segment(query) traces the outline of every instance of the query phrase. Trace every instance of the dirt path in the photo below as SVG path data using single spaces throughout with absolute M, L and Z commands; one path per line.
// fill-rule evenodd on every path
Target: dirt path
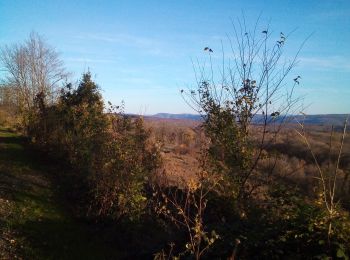
M 38 158 L 34 158 L 32 153 L 25 145 L 25 139 L 5 129 L 0 129 L 0 259 L 113 259 L 118 258 L 116 252 L 111 251 L 111 245 L 106 245 L 86 224 L 77 222 L 67 213 L 61 199 L 57 196 L 56 187 L 51 182 L 45 167 Z

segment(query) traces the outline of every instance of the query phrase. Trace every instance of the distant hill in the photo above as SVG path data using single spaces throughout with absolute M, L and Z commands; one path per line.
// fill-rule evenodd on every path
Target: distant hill
M 304 116 L 300 115 L 292 116 L 291 117 L 295 118 L 290 122 L 293 123 L 297 123 L 297 121 L 302 122 L 302 120 L 305 124 L 312 125 L 332 125 L 339 126 L 343 125 L 345 120 L 348 115 L 346 114 L 320 114 L 318 115 L 306 115 L 305 119 Z M 169 119 L 173 119 L 190 120 L 199 121 L 203 120 L 201 116 L 197 114 L 179 114 L 161 113 L 157 113 L 157 114 L 149 116 L 150 117 L 154 118 Z M 262 116 L 263 115 L 257 115 L 254 121 L 257 123 L 261 122 Z
M 158 113 L 149 117 L 152 117 L 166 119 L 179 119 L 183 120 L 185 119 L 197 121 L 201 121 L 202 119 L 203 118 L 199 115 L 193 114 L 178 114 L 162 113 Z
M 319 115 L 308 115 L 304 118 L 304 117 L 300 115 L 296 116 L 296 118 L 298 121 L 302 121 L 304 119 L 304 123 L 306 124 L 319 125 L 332 125 L 339 126 L 343 125 L 348 115 L 346 114 L 323 114 Z

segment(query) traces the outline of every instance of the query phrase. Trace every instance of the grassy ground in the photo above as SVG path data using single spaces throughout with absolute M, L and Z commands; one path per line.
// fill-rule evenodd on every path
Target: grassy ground
M 27 146 L 24 138 L 4 128 L 0 128 L 0 259 L 112 259 L 119 258 L 118 253 L 113 251 L 113 246 L 103 242 L 87 224 L 78 222 L 66 211 L 63 201 L 58 194 L 56 186 L 50 180 L 55 169 L 51 166 L 42 162 Z

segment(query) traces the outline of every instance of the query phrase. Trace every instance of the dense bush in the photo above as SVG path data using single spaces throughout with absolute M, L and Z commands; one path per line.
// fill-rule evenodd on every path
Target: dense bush
M 146 204 L 146 198 L 144 194 L 144 188 L 156 168 L 159 161 L 157 152 L 147 141 L 149 133 L 143 128 L 143 122 L 141 118 L 131 118 L 123 114 L 118 107 L 111 107 L 105 112 L 103 101 L 97 85 L 92 81 L 90 73 L 85 73 L 79 85 L 75 90 L 70 83 L 62 91 L 57 103 L 47 107 L 44 101 L 44 94 L 38 94 L 35 100 L 35 108 L 31 114 L 31 122 L 28 132 L 35 144 L 73 169 L 81 184 L 80 196 L 89 198 L 83 206 L 88 209 L 90 216 L 118 219 L 126 215 L 131 218 L 137 217 L 142 211 Z

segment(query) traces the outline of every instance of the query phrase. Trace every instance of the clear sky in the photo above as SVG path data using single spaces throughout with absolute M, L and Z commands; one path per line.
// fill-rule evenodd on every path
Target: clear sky
M 270 21 L 271 27 L 276 33 L 298 29 L 291 37 L 289 44 L 296 47 L 309 35 L 313 33 L 300 54 L 298 67 L 290 75 L 302 75 L 302 81 L 297 94 L 305 97 L 306 112 L 310 114 L 321 113 L 350 113 L 350 0 L 316 0 L 300 1 L 296 0 L 252 1 L 219 0 L 135 1 L 109 1 L 39 0 L 0 0 L 0 45 L 24 41 L 32 30 L 45 36 L 46 40 L 60 52 L 67 68 L 74 73 L 75 80 L 89 68 L 97 82 L 103 90 L 104 98 L 118 105 L 122 99 L 126 104 L 126 111 L 132 113 L 153 114 L 158 112 L 181 113 L 193 112 L 184 102 L 179 93 L 180 89 L 194 85 L 195 81 L 191 60 L 204 57 L 203 47 L 210 46 L 215 50 L 219 49 L 220 41 L 226 42 L 226 35 L 232 32 L 231 20 L 241 16 L 243 11 L 248 19 L 254 20 L 261 13 L 263 22 Z

